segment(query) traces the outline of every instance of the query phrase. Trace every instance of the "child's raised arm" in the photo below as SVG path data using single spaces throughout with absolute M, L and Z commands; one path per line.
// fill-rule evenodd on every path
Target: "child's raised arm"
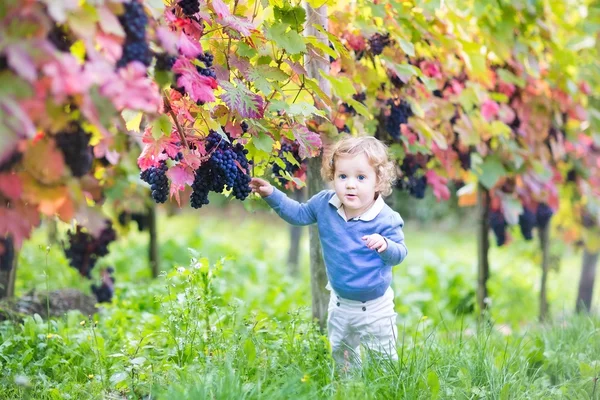
M 394 213 L 391 219 L 390 224 L 381 234 L 387 243 L 387 247 L 380 255 L 383 261 L 388 265 L 394 266 L 401 263 L 407 255 L 408 251 L 404 239 L 404 234 L 402 229 L 404 225 L 404 223 L 401 217 L 398 213 Z
M 275 188 L 268 182 L 259 178 L 252 178 L 250 185 L 253 191 L 260 194 L 265 200 L 276 212 L 279 216 L 287 222 L 293 225 L 308 225 L 317 222 L 317 209 L 316 204 L 323 194 L 322 192 L 314 196 L 306 203 L 300 203 L 287 197 L 284 193 Z

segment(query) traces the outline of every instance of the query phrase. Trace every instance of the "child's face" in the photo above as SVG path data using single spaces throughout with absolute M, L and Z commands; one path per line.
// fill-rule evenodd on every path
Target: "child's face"
M 348 155 L 337 157 L 335 161 L 334 187 L 337 195 L 344 206 L 344 209 L 348 218 L 359 216 L 369 208 L 374 203 L 375 195 L 378 185 L 376 171 L 369 162 L 367 156 L 363 153 L 355 155 Z

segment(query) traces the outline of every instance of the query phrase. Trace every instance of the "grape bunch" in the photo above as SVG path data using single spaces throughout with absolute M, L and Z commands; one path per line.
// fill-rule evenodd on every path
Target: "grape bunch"
M 77 225 L 75 232 L 69 230 L 67 233 L 69 244 L 64 250 L 66 256 L 69 260 L 69 264 L 74 268 L 78 270 L 83 277 L 91 278 L 91 271 L 99 258 L 108 254 L 108 245 L 116 239 L 116 234 L 110 221 L 106 221 L 107 225 L 100 233 L 98 237 L 95 237 L 89 233 L 83 230 L 81 226 Z
M 151 188 L 151 196 L 156 203 L 163 203 L 167 201 L 170 189 L 170 184 L 166 174 L 168 168 L 165 161 L 160 161 L 159 166 L 157 167 L 151 167 L 141 172 L 140 177 L 143 181 L 149 184 Z
M 534 212 L 528 208 L 524 206 L 523 213 L 519 215 L 519 219 L 518 220 L 521 232 L 525 240 L 531 240 L 533 236 L 532 235 L 532 231 L 536 224 L 536 216 Z
M 285 168 L 281 168 L 281 167 L 278 163 L 274 163 L 272 169 L 276 180 L 284 187 L 287 183 L 287 179 L 285 178 L 286 172 L 293 176 L 300 168 L 301 159 L 298 152 L 298 147 L 287 143 L 283 143 L 279 151 L 278 158 L 282 160 L 285 164 Z M 290 153 L 293 158 L 297 161 L 297 164 L 294 164 L 289 161 L 285 155 L 285 153 Z
M 124 4 L 125 12 L 118 18 L 126 34 L 126 38 L 124 43 L 122 56 L 117 63 L 118 68 L 126 66 L 129 62 L 138 61 L 149 67 L 152 57 L 146 38 L 146 29 L 148 22 L 148 18 L 142 4 L 136 0 Z
M 65 130 L 58 133 L 55 137 L 56 143 L 63 155 L 65 163 L 68 165 L 74 177 L 81 177 L 90 171 L 94 158 L 92 148 L 89 144 L 91 135 L 83 130 L 83 128 L 77 123 L 71 123 Z
M 414 197 L 418 199 L 424 199 L 427 185 L 426 177 L 418 172 L 423 169 L 420 164 L 414 156 L 406 155 L 400 168 L 402 172 L 402 176 L 396 181 L 396 188 L 407 191 Z
M 156 59 L 155 69 L 158 71 L 166 71 L 166 72 L 170 71 L 175 63 L 177 58 L 174 56 L 172 56 L 167 53 L 159 53 L 155 55 Z
M 490 226 L 495 236 L 497 245 L 500 246 L 504 245 L 506 241 L 506 230 L 507 224 L 502 211 L 498 210 L 490 211 L 489 220 Z
M 113 277 L 114 269 L 115 268 L 109 267 L 101 271 L 101 285 L 92 284 L 90 288 L 92 292 L 96 297 L 98 303 L 111 303 L 114 292 L 114 288 L 115 278 Z
M 389 32 L 382 36 L 380 33 L 376 33 L 368 39 L 371 51 L 373 55 L 380 55 L 385 47 L 391 44 L 390 36 Z
M 361 92 L 353 95 L 352 98 L 357 101 L 364 104 L 364 102 L 366 99 L 366 94 L 365 92 Z M 356 115 L 356 110 L 350 105 L 346 103 L 342 103 L 342 106 L 344 110 L 344 112 L 348 113 L 352 115 Z
M 12 236 L 8 235 L 7 236 L 0 238 L 0 271 L 9 271 L 12 269 L 14 256 L 15 255 L 14 250 L 14 244 Z
M 413 116 L 413 112 L 409 103 L 403 100 L 397 99 L 389 99 L 387 103 L 390 107 L 390 113 L 386 120 L 386 129 L 389 134 L 395 139 L 400 139 L 401 134 L 400 125 L 407 123 L 409 117 Z
M 74 42 L 68 33 L 64 29 L 57 25 L 54 25 L 47 35 L 47 39 L 61 52 L 69 52 L 71 46 Z
M 180 0 L 177 4 L 179 5 L 185 15 L 189 16 L 193 16 L 194 14 L 198 13 L 200 9 L 199 2 L 198 0 Z
M 213 67 L 214 56 L 209 52 L 205 52 L 196 58 L 206 66 L 204 68 L 200 66 L 195 66 L 199 74 L 216 79 L 216 74 Z
M 537 208 L 536 213 L 536 218 L 537 226 L 542 229 L 546 227 L 550 220 L 554 212 L 553 211 L 546 203 L 540 203 Z
M 200 208 L 204 205 L 209 204 L 208 195 L 210 191 L 221 193 L 226 189 L 231 190 L 235 198 L 243 200 L 250 194 L 251 190 L 249 184 L 251 179 L 247 172 L 249 168 L 249 163 L 246 157 L 248 151 L 239 143 L 232 145 L 218 134 L 212 130 L 206 139 L 206 150 L 210 153 L 210 157 L 206 162 L 202 163 L 195 173 L 195 177 L 192 187 L 193 191 L 190 198 L 192 208 Z

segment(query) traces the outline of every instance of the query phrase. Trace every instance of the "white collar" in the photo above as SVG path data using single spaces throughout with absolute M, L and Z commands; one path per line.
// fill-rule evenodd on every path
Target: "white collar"
M 385 203 L 381 195 L 378 196 L 373 205 L 361 215 L 350 219 L 353 220 L 357 220 L 370 221 L 374 219 L 381 211 L 385 205 Z M 338 214 L 347 222 L 348 220 L 345 213 L 342 202 L 334 192 L 332 199 L 329 200 L 329 204 L 330 204 L 337 208 Z

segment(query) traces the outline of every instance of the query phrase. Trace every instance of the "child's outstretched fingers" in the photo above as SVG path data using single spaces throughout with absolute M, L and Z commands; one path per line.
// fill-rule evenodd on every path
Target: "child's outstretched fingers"
M 258 178 L 252 178 L 250 182 L 250 185 L 252 192 L 257 193 L 261 196 L 264 197 L 270 195 L 273 191 L 273 189 L 271 185 L 268 181 Z

